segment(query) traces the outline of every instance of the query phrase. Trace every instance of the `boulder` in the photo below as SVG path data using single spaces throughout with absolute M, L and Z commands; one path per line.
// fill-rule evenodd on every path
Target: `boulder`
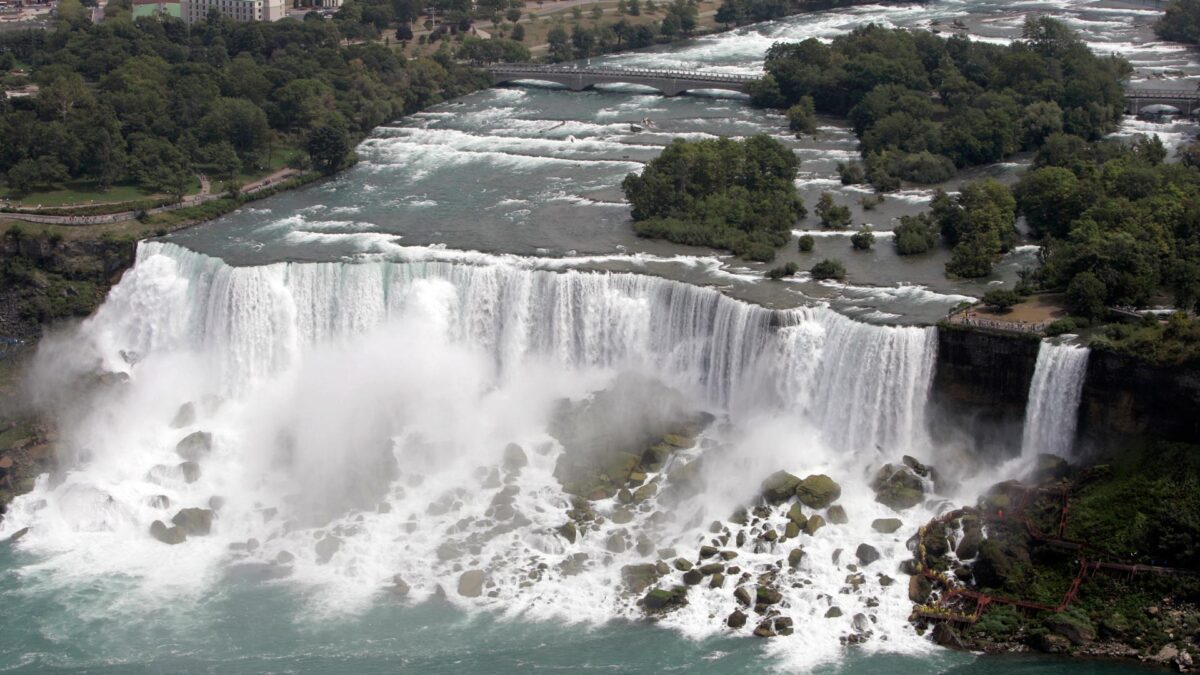
M 910 577 L 908 592 L 908 597 L 910 601 L 916 604 L 923 604 L 927 603 L 932 589 L 930 581 L 923 576 L 919 575 L 914 575 Z
M 485 574 L 483 570 L 473 569 L 464 572 L 460 575 L 457 586 L 457 591 L 461 596 L 472 598 L 478 597 L 482 594 L 482 590 L 485 579 Z
M 627 508 L 620 508 L 613 511 L 611 517 L 611 521 L 615 524 L 626 524 L 632 521 L 634 517 L 634 512 Z
M 392 585 L 389 590 L 394 595 L 400 597 L 407 596 L 410 591 L 410 587 L 398 573 L 392 580 Z
M 788 519 L 790 521 L 798 526 L 803 526 L 807 520 L 807 517 L 804 513 L 800 503 L 798 502 L 793 503 L 787 514 Z
M 790 617 L 784 616 L 774 618 L 774 629 L 777 635 L 782 635 L 784 636 L 793 634 L 793 621 Z
M 159 494 L 161 495 L 155 495 L 149 498 L 149 505 L 154 508 L 163 509 L 169 508 L 171 503 L 168 496 Z
M 828 508 L 826 512 L 827 520 L 833 524 L 844 524 L 848 523 L 848 518 L 844 508 L 840 505 L 833 505 Z
M 676 586 L 669 589 L 656 588 L 648 592 L 642 601 L 643 606 L 649 610 L 665 610 L 686 604 L 687 586 Z
M 940 622 L 934 626 L 932 633 L 932 638 L 935 643 L 943 647 L 956 650 L 963 651 L 967 649 L 953 626 L 948 622 Z
M 753 634 L 758 637 L 766 638 L 773 637 L 776 635 L 774 628 L 774 623 L 772 619 L 768 619 L 763 621 L 754 629 Z
M 736 629 L 743 628 L 747 622 L 747 615 L 739 609 L 735 609 L 727 618 L 726 623 L 729 628 Z
M 798 536 L 802 528 L 794 522 L 790 521 L 785 525 L 784 539 L 791 539 Z
M 960 560 L 968 560 L 974 558 L 978 555 L 980 547 L 982 543 L 982 529 L 977 519 L 973 526 L 968 523 L 964 523 L 964 533 L 962 538 L 958 543 L 955 553 Z
M 734 592 L 734 596 L 740 605 L 747 607 L 751 606 L 753 604 L 753 600 L 749 590 L 745 587 L 737 587 Z
M 807 520 L 803 529 L 805 533 L 811 536 L 815 534 L 819 529 L 825 526 L 825 521 L 823 517 L 817 514 L 812 514 Z
M 181 529 L 186 536 L 202 536 L 210 534 L 214 513 L 211 509 L 191 508 L 180 509 L 172 519 L 172 523 Z
M 1033 642 L 1036 649 L 1045 653 L 1058 654 L 1069 653 L 1071 642 L 1063 636 L 1052 633 L 1046 633 L 1035 637 Z
M 656 483 L 648 483 L 643 485 L 632 492 L 632 501 L 635 503 L 639 503 L 653 497 L 658 492 L 658 487 Z
M 843 614 L 842 610 L 836 606 L 831 606 L 827 611 L 824 616 L 826 618 L 837 618 L 842 616 Z
M 712 575 L 712 578 L 710 582 L 709 587 L 715 589 L 723 587 L 725 579 L 725 575 L 722 573 L 717 573 Z
M 509 443 L 504 449 L 502 461 L 502 465 L 505 470 L 511 472 L 518 472 L 523 468 L 528 465 L 528 458 L 525 452 L 521 446 L 515 443 Z
M 631 592 L 636 593 L 640 593 L 650 587 L 658 580 L 659 576 L 658 570 L 656 565 L 652 563 L 645 563 L 622 566 L 622 579 Z
M 565 539 L 571 543 L 575 543 L 577 536 L 577 531 L 575 523 L 572 521 L 568 521 L 563 525 L 558 527 L 556 531 Z
M 829 506 L 840 497 L 841 487 L 827 475 L 819 474 L 808 476 L 799 482 L 795 489 L 795 494 L 801 503 L 813 509 L 823 509 Z
M 674 560 L 673 564 L 676 569 L 684 572 L 689 571 L 693 568 L 693 564 L 685 558 L 680 557 Z
M 782 594 L 777 590 L 769 587 L 761 585 L 757 587 L 755 597 L 755 604 L 762 605 L 770 605 L 779 603 L 782 599 Z
M 721 563 L 715 563 L 715 562 L 699 566 L 698 570 L 702 575 L 707 576 L 724 572 L 724 565 Z
M 697 585 L 702 581 L 704 576 L 699 569 L 693 569 L 684 573 L 683 578 L 684 583 L 688 585 Z
M 867 566 L 880 559 L 881 555 L 876 548 L 864 543 L 858 546 L 856 550 L 856 557 L 863 566 Z
M 171 423 L 172 428 L 181 428 L 189 426 L 195 422 L 195 405 L 191 402 L 187 402 L 178 409 Z
M 913 507 L 922 502 L 924 498 L 924 482 L 912 469 L 904 465 L 886 464 L 881 468 L 872 481 L 871 486 L 876 493 L 876 501 L 886 505 L 894 510 L 899 511 Z
M 190 484 L 195 482 L 200 479 L 201 474 L 200 467 L 198 463 L 194 461 L 186 461 L 179 464 L 178 467 L 185 482 Z
M 1034 479 L 1038 482 L 1056 481 L 1067 476 L 1070 472 L 1070 465 L 1066 460 L 1056 455 L 1043 453 L 1037 456 L 1034 472 Z
M 897 518 L 884 518 L 882 519 L 876 519 L 872 521 L 872 529 L 878 532 L 888 534 L 894 533 L 901 528 L 903 524 L 901 520 Z
M 1094 641 L 1096 637 L 1096 631 L 1087 619 L 1075 616 L 1064 612 L 1050 615 L 1043 621 L 1043 625 L 1049 630 L 1065 637 L 1074 644 L 1081 645 Z
M 607 551 L 614 553 L 623 553 L 627 548 L 627 543 L 626 538 L 622 532 L 615 532 L 606 539 L 605 547 Z
M 150 533 L 153 537 L 161 542 L 171 545 L 183 543 L 186 539 L 186 535 L 180 527 L 176 526 L 169 527 L 160 520 L 154 520 L 150 527 Z
M 783 503 L 793 496 L 800 482 L 799 478 L 785 471 L 778 471 L 767 478 L 762 484 L 762 496 L 768 502 L 774 504 Z
M 331 534 L 327 534 L 315 544 L 315 548 L 316 560 L 318 564 L 327 564 L 332 558 L 340 549 L 342 545 L 342 539 Z
M 924 478 L 930 476 L 930 469 L 914 457 L 905 454 L 902 458 L 902 463 L 917 475 Z
M 189 461 L 197 461 L 208 455 L 211 451 L 212 447 L 212 437 L 211 433 L 203 431 L 196 431 L 186 436 L 176 444 L 176 453 L 183 459 Z
M 805 554 L 804 550 L 801 548 L 795 548 L 790 551 L 788 555 L 788 563 L 790 567 L 797 568 L 800 564 Z

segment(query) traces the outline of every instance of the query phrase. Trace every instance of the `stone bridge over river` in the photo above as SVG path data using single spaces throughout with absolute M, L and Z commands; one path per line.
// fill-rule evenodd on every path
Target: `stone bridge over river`
M 499 64 L 487 67 L 494 86 L 517 81 L 537 81 L 561 84 L 575 91 L 581 91 L 599 84 L 634 84 L 652 87 L 667 96 L 674 96 L 693 90 L 722 90 L 748 94 L 748 85 L 758 77 L 750 75 L 727 74 L 698 71 L 600 67 L 580 67 L 528 64 Z M 1182 114 L 1189 116 L 1200 114 L 1200 91 L 1190 90 L 1146 89 L 1126 87 L 1127 114 L 1138 114 L 1150 106 L 1163 105 L 1175 108 Z

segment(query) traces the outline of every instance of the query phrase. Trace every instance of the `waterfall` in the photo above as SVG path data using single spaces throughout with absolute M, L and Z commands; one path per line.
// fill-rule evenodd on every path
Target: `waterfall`
M 927 644 L 910 630 L 905 588 L 885 576 L 910 554 L 902 536 L 874 530 L 872 520 L 898 515 L 875 500 L 868 481 L 879 466 L 909 452 L 931 462 L 925 413 L 938 342 L 933 328 L 876 326 L 855 322 L 822 306 L 775 311 L 731 299 L 717 291 L 644 275 L 531 269 L 499 260 L 489 265 L 371 260 L 236 267 L 172 244 L 149 242 L 98 312 L 61 340 L 47 341 L 38 352 L 39 381 L 71 381 L 54 373 L 121 373 L 70 414 L 61 441 L 78 455 L 63 474 L 15 501 L 0 529 L 0 537 L 31 525 L 21 545 L 41 554 L 69 580 L 90 575 L 138 579 L 147 592 L 120 592 L 143 603 L 203 591 L 231 564 L 254 564 L 312 590 L 313 613 L 363 612 L 398 575 L 419 601 L 443 589 L 455 604 L 541 619 L 602 621 L 643 616 L 636 594 L 623 593 L 622 567 L 687 553 L 711 535 L 709 525 L 759 497 L 762 480 L 775 471 L 831 475 L 842 487 L 838 503 L 848 515 L 801 536 L 805 562 L 781 563 L 799 543 L 725 538 L 742 569 L 788 577 L 779 587 L 801 629 L 781 643 L 799 668 L 839 657 L 846 634 L 869 635 L 887 649 L 920 650 Z M 567 540 L 558 533 L 573 506 L 554 472 L 564 450 L 550 431 L 556 408 L 564 399 L 580 401 L 630 373 L 663 383 L 690 406 L 717 419 L 645 486 L 669 493 L 675 464 L 696 462 L 704 490 L 660 500 L 653 490 L 638 504 L 596 498 L 597 518 Z M 687 606 L 662 618 L 665 624 L 695 635 L 720 631 L 736 604 L 731 583 L 693 588 Z M 185 507 L 214 508 L 212 532 L 169 547 L 148 535 L 150 525 Z M 474 600 L 454 592 L 461 573 L 473 567 L 485 570 L 494 587 Z M 845 589 L 858 546 L 871 545 L 881 558 L 851 591 Z M 492 479 L 510 441 L 524 447 L 528 464 L 516 475 Z M 202 431 L 212 444 L 185 472 L 177 442 Z M 921 504 L 899 515 L 913 528 L 935 513 Z M 626 409 L 664 405 L 649 394 Z M 787 517 L 773 514 L 782 533 Z
M 1052 454 L 1066 458 L 1071 458 L 1075 436 L 1080 398 L 1086 373 L 1089 350 L 1085 347 L 1068 344 L 1058 344 L 1044 339 L 1040 346 L 1027 402 L 1022 445 L 1022 457 L 1028 459 L 1040 454 Z

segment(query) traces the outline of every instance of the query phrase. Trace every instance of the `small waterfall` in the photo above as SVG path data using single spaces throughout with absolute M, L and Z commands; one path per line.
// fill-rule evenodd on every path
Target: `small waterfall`
M 1039 454 L 1052 454 L 1067 458 L 1071 457 L 1075 436 L 1080 398 L 1086 374 L 1089 351 L 1086 347 L 1043 341 L 1039 349 L 1034 376 L 1031 381 L 1027 404 L 1022 443 L 1022 458 L 1032 458 Z

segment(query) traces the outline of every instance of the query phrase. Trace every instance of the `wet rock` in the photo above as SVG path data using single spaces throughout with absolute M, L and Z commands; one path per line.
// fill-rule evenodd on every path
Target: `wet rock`
M 738 603 L 744 607 L 749 607 L 753 604 L 753 600 L 749 590 L 745 587 L 738 587 L 734 592 L 734 596 Z
M 569 521 L 556 529 L 557 532 L 565 539 L 571 543 L 575 543 L 577 535 L 577 531 L 575 523 L 573 521 Z
M 206 456 L 211 452 L 212 446 L 212 437 L 211 433 L 203 431 L 197 431 L 188 435 L 178 442 L 176 448 L 176 453 L 185 460 L 194 462 L 199 460 Z
M 461 557 L 463 553 L 459 546 L 451 542 L 444 542 L 436 548 L 435 552 L 439 561 L 444 562 Z
M 769 542 L 773 542 L 777 540 L 779 535 L 777 531 L 773 529 L 768 529 L 764 531 L 760 537 L 762 539 Z
M 655 564 L 657 570 L 660 576 L 665 575 L 670 573 L 671 568 L 666 562 L 659 560 Z
M 848 523 L 848 518 L 844 508 L 840 505 L 833 505 L 827 509 L 826 513 L 828 521 L 833 524 L 844 524 Z
M 858 546 L 856 550 L 856 557 L 864 567 L 880 559 L 881 555 L 876 548 L 864 543 Z
M 281 565 L 286 565 L 292 563 L 294 560 L 294 555 L 287 551 L 282 551 L 277 554 L 275 559 L 275 563 Z
M 803 548 L 795 548 L 790 551 L 788 555 L 788 563 L 791 568 L 798 568 L 805 555 Z
M 676 586 L 669 589 L 657 588 L 649 591 L 642 601 L 642 605 L 649 610 L 666 610 L 686 604 L 687 587 Z
M 195 422 L 195 406 L 193 402 L 188 402 L 180 406 L 171 422 L 172 428 L 181 428 L 189 426 Z
M 1046 633 L 1034 638 L 1033 644 L 1036 649 L 1045 653 L 1056 654 L 1069 653 L 1071 643 L 1066 637 L 1052 633 Z
M 797 502 L 792 504 L 787 514 L 788 520 L 802 527 L 807 520 L 807 517 L 804 513 L 800 503 Z
M 812 514 L 805 523 L 804 532 L 810 536 L 815 535 L 816 532 L 826 524 L 824 518 L 818 514 Z
M 783 503 L 793 496 L 800 482 L 799 478 L 785 471 L 778 471 L 767 478 L 762 484 L 762 495 L 765 500 L 773 504 Z
M 738 552 L 731 550 L 722 550 L 719 555 L 722 559 L 726 561 L 732 560 L 738 557 Z
M 634 501 L 631 491 L 626 488 L 622 488 L 617 492 L 616 497 L 618 503 L 627 505 Z
M 225 498 L 220 496 L 211 496 L 208 503 L 210 509 L 214 511 L 219 511 L 223 507 L 226 502 Z
M 626 538 L 622 532 L 616 532 L 607 537 L 605 545 L 607 551 L 614 553 L 623 553 L 627 548 L 627 543 Z
M 634 593 L 640 593 L 654 584 L 659 579 L 659 572 L 657 566 L 652 563 L 628 565 L 622 567 L 622 578 L 626 586 Z
M 569 556 L 559 564 L 559 569 L 564 576 L 574 576 L 583 572 L 586 568 L 586 563 L 589 558 L 589 554 L 585 553 L 576 553 Z
M 1043 453 L 1037 456 L 1036 465 L 1034 471 L 1034 480 L 1039 483 L 1058 480 L 1067 476 L 1070 472 L 1070 465 L 1066 460 L 1056 455 Z
M 755 600 L 755 604 L 764 605 L 770 605 L 779 603 L 782 599 L 782 595 L 778 590 L 765 586 L 758 586 L 756 590 Z
M 397 574 L 392 578 L 392 585 L 388 590 L 394 595 L 400 597 L 407 596 L 411 589 L 401 576 Z
M 930 581 L 924 577 L 919 575 L 915 575 L 910 578 L 908 590 L 908 599 L 915 604 L 927 604 L 932 589 Z
M 894 533 L 902 527 L 903 523 L 899 518 L 883 518 L 881 519 L 876 519 L 872 521 L 872 529 L 878 532 L 888 534 Z
M 191 508 L 180 509 L 172 519 L 172 523 L 179 528 L 188 536 L 202 536 L 210 534 L 214 513 L 211 509 Z
M 709 587 L 715 589 L 723 587 L 725 579 L 725 575 L 722 573 L 717 573 L 712 575 L 712 578 L 710 582 Z
M 683 581 L 688 585 L 698 585 L 703 579 L 704 575 L 697 569 L 693 569 L 683 574 Z
M 29 527 L 23 527 L 18 530 L 11 535 L 7 540 L 8 543 L 14 543 L 22 538 L 27 535 L 30 529 Z
M 962 651 L 966 650 L 965 646 L 957 632 L 949 622 L 940 622 L 934 626 L 932 633 L 932 638 L 935 643 L 946 648 Z
M 515 443 L 509 443 L 505 448 L 503 453 L 502 464 L 504 469 L 509 472 L 518 472 L 523 468 L 528 465 L 528 458 L 525 452 L 521 446 Z
M 686 559 L 682 558 L 678 558 L 672 562 L 676 569 L 684 572 L 689 571 L 693 568 L 693 564 Z
M 961 560 L 969 560 L 977 556 L 983 539 L 981 525 L 977 519 L 970 521 L 964 520 L 963 524 L 964 528 L 963 537 L 959 542 L 955 552 L 957 557 Z
M 801 530 L 801 528 L 794 522 L 789 521 L 785 527 L 784 536 L 785 539 L 792 539 L 798 536 Z
M 194 461 L 186 461 L 179 464 L 178 467 L 185 482 L 190 484 L 196 482 L 201 477 L 201 472 L 199 464 Z
M 871 486 L 876 493 L 876 501 L 886 505 L 898 512 L 915 506 L 924 500 L 924 482 L 912 469 L 904 465 L 886 464 L 881 468 L 872 481 Z
M 151 507 L 161 509 L 165 509 L 169 508 L 171 503 L 169 497 L 165 495 L 155 495 L 149 498 L 148 502 Z
M 878 574 L 878 581 L 881 587 L 888 587 L 892 585 L 895 581 L 892 577 L 882 574 Z
M 174 545 L 182 543 L 186 540 L 186 535 L 180 527 L 176 526 L 169 527 L 160 520 L 156 520 L 151 524 L 149 532 L 152 536 L 159 541 L 170 545 Z
M 621 508 L 614 511 L 611 517 L 612 522 L 615 524 L 626 524 L 632 521 L 634 517 L 633 511 L 625 508 Z
M 638 554 L 644 556 L 650 556 L 654 551 L 655 547 L 654 543 L 650 538 L 643 534 L 639 534 L 635 548 Z
M 785 616 L 775 617 L 773 627 L 777 635 L 785 636 L 793 634 L 793 620 L 789 617 Z
M 744 526 L 748 524 L 749 520 L 749 515 L 747 511 L 744 507 L 739 507 L 734 512 L 729 519 L 730 522 L 735 524 Z
M 856 613 L 852 619 L 852 626 L 856 632 L 864 633 L 870 630 L 870 623 L 866 615 L 862 613 Z
M 705 545 L 700 547 L 699 551 L 699 555 L 700 559 L 705 559 L 713 557 L 717 555 L 719 551 L 716 547 L 712 546 Z
M 902 463 L 917 475 L 924 478 L 930 476 L 930 469 L 914 457 L 905 454 L 902 458 Z
M 727 617 L 726 624 L 729 628 L 736 629 L 741 629 L 746 625 L 748 616 L 739 609 L 736 609 Z
M 648 483 L 634 490 L 632 494 L 632 502 L 639 503 L 648 500 L 656 495 L 658 488 L 657 483 Z
M 484 571 L 479 569 L 473 569 L 462 573 L 459 578 L 457 585 L 457 590 L 458 594 L 464 597 L 474 598 L 481 596 L 485 577 Z
M 724 565 L 720 563 L 710 563 L 700 566 L 698 569 L 702 575 L 707 576 L 724 572 Z
M 837 618 L 842 616 L 843 614 L 842 610 L 836 606 L 831 606 L 827 611 L 824 616 L 826 618 Z
M 315 546 L 316 560 L 318 564 L 327 564 L 342 546 L 342 540 L 334 535 L 326 534 L 323 538 L 319 540 Z
M 798 483 L 795 489 L 796 496 L 804 505 L 814 509 L 825 509 L 840 497 L 841 487 L 827 475 L 818 474 L 808 476 Z
M 758 637 L 767 638 L 776 636 L 774 628 L 774 621 L 770 619 L 763 621 L 754 629 L 753 634 Z

